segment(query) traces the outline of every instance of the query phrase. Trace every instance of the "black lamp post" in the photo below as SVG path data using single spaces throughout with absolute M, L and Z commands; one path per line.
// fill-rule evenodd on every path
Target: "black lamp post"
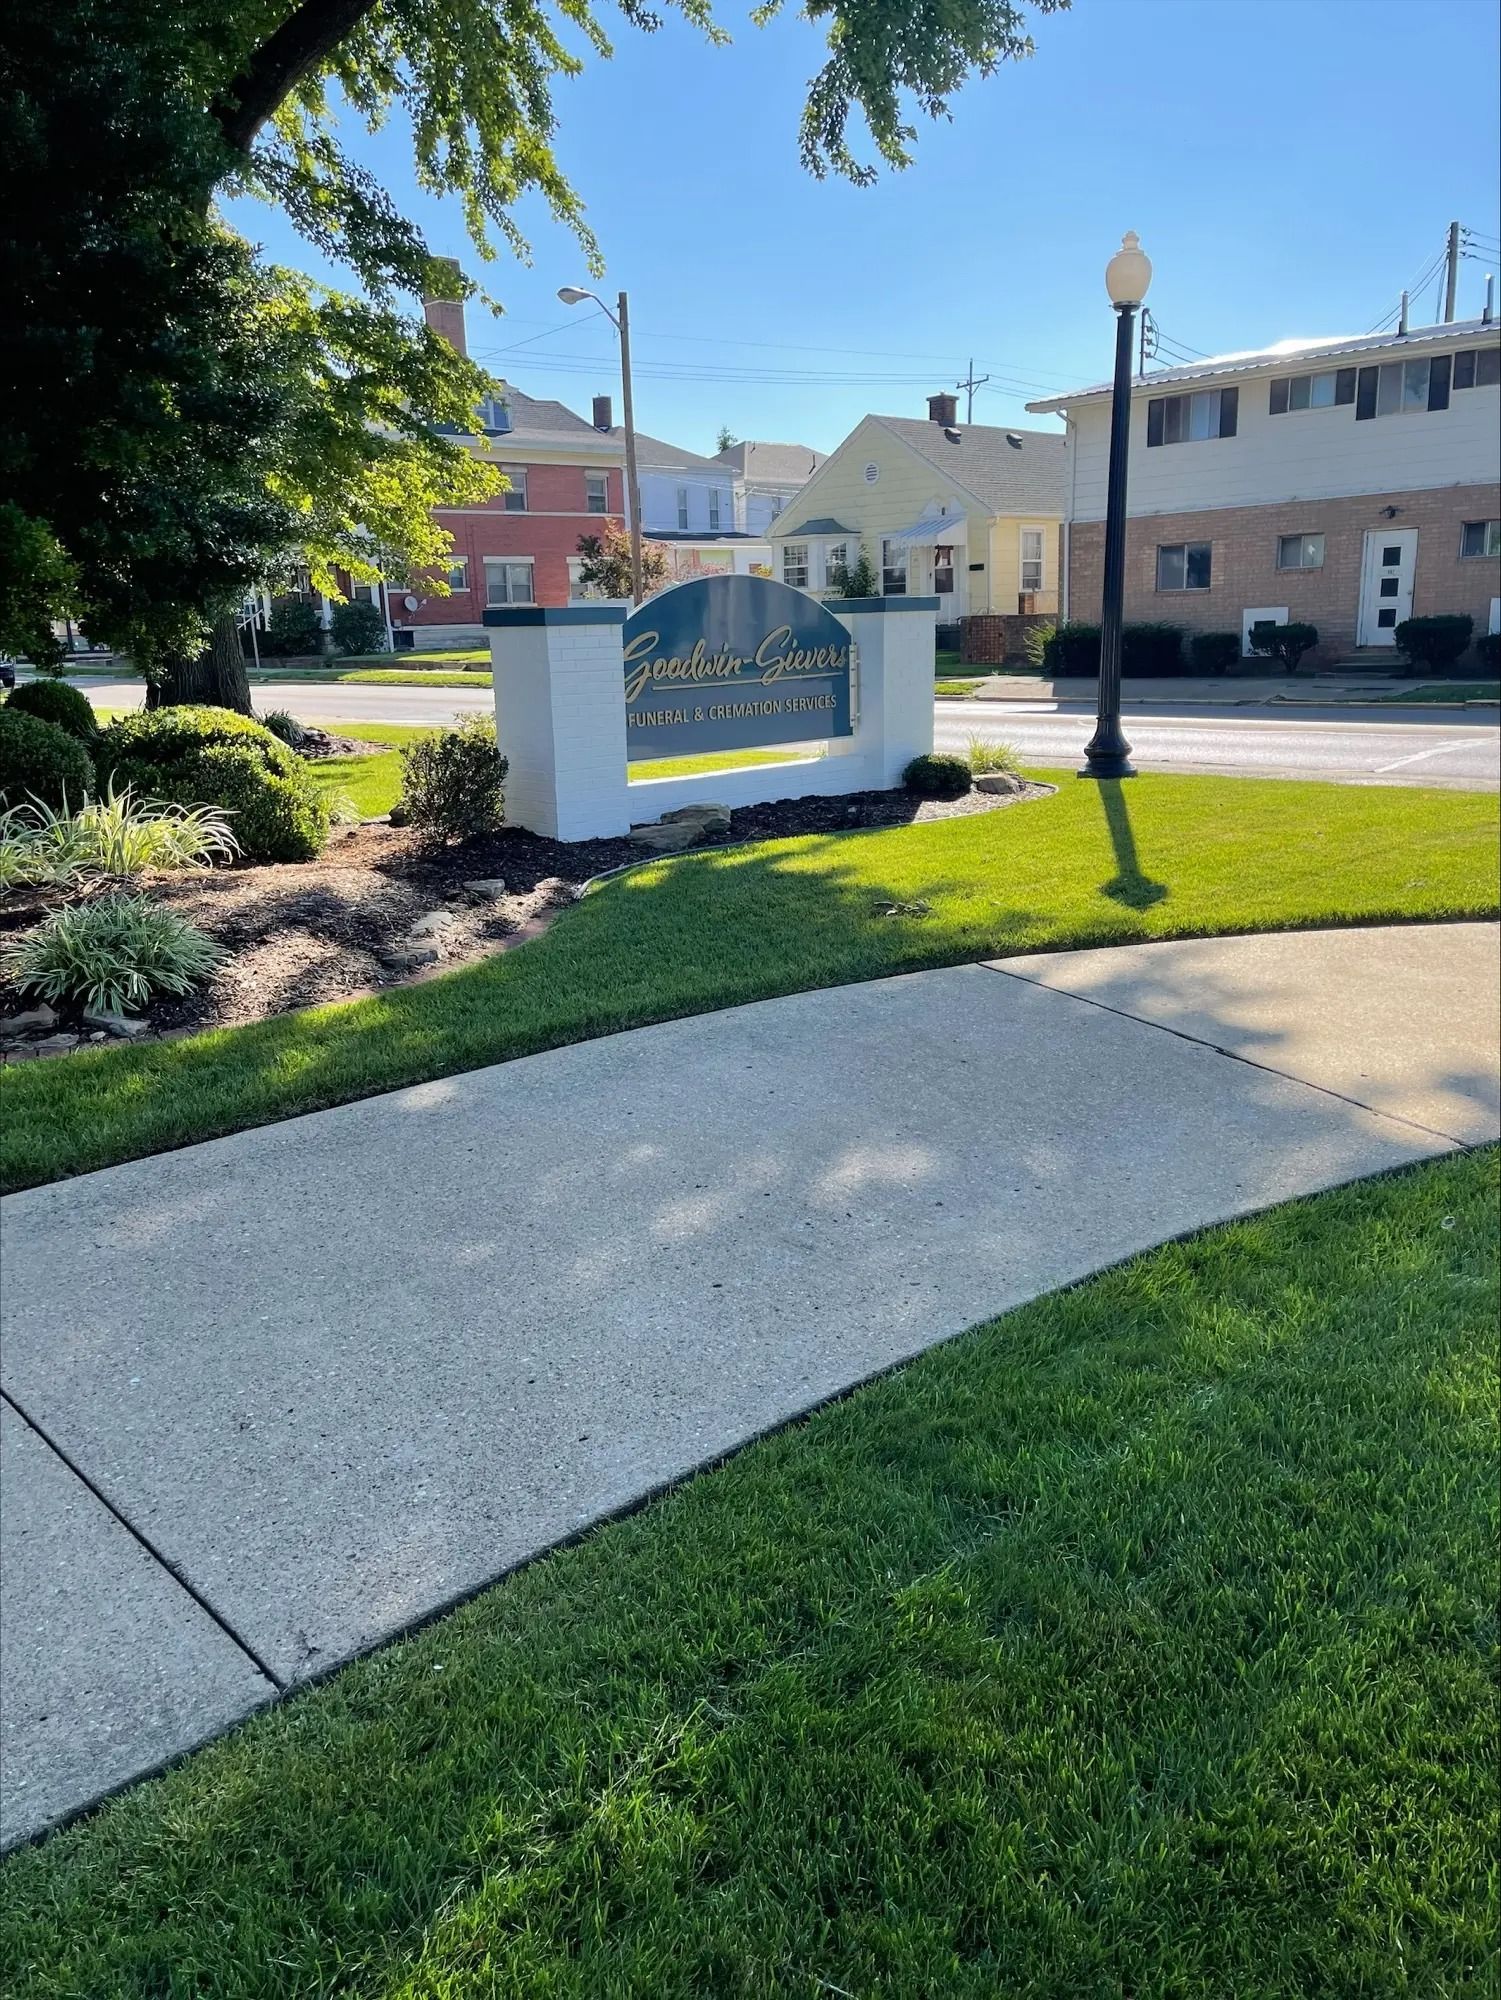
M 1120 249 L 1107 266 L 1106 285 L 1118 317 L 1111 419 L 1096 729 L 1086 749 L 1085 777 L 1116 779 L 1135 775 L 1129 760 L 1130 746 L 1121 728 L 1121 661 L 1133 327 L 1136 313 L 1147 294 L 1152 268 L 1135 232 L 1126 232 Z

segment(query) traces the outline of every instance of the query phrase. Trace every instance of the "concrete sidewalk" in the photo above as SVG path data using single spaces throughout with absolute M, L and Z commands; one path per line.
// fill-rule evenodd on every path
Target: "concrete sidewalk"
M 961 967 L 762 1003 L 569 1047 L 11 1197 L 1 1207 L 5 1310 L 4 1833 L 20 1839 L 583 1527 L 817 1402 L 987 1317 L 1179 1232 L 1496 1134 L 1497 927 L 1457 925 L 1158 945 Z

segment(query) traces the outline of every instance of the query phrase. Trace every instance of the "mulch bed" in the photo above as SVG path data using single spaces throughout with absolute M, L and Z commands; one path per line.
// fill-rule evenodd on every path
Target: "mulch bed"
M 650 858 L 624 837 L 563 844 L 517 829 L 435 852 L 409 830 L 376 821 L 334 832 L 322 856 L 311 863 L 195 871 L 149 878 L 136 886 L 179 912 L 230 949 L 231 959 L 199 992 L 181 999 L 163 999 L 146 1011 L 153 1033 L 179 1034 L 242 1023 L 395 985 L 495 953 L 534 937 L 597 876 Z M 775 801 L 732 811 L 730 832 L 705 839 L 703 846 L 920 823 L 997 810 L 1052 789 L 1029 784 L 1008 795 L 975 791 L 956 801 L 914 801 L 902 793 L 884 791 Z M 399 945 L 417 921 L 437 910 L 448 915 L 437 963 L 413 973 L 383 966 L 380 955 Z M 22 892 L 0 902 L 0 937 L 30 925 L 53 899 Z M 464 893 L 464 882 L 503 878 L 505 895 L 478 902 Z M 0 1018 L 25 1011 L 31 1003 L 0 981 Z M 4 1049 L 6 1060 L 35 1052 L 35 1039 Z

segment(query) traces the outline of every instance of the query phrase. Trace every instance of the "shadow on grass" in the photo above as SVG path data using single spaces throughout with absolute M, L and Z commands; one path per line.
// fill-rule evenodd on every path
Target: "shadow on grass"
M 1170 893 L 1167 885 L 1150 879 L 1141 872 L 1128 806 L 1120 780 L 1100 780 L 1097 787 L 1108 828 L 1117 869 L 1116 878 L 1102 886 L 1102 894 L 1133 909 L 1146 909 L 1166 899 Z

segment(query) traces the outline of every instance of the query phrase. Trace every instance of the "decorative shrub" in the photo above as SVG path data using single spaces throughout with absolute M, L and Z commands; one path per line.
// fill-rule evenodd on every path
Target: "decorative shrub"
M 1093 675 L 1099 671 L 1100 630 L 1099 625 L 1070 621 L 1056 625 L 1050 630 L 1042 645 L 1042 664 L 1054 676 Z
M 8 708 L 37 717 L 60 728 L 86 745 L 91 743 L 97 731 L 95 716 L 88 699 L 81 691 L 61 679 L 47 678 L 34 680 L 16 687 L 5 704 Z
M 969 764 L 960 757 L 944 754 L 928 754 L 915 757 L 903 771 L 903 783 L 907 791 L 917 798 L 949 800 L 965 796 L 971 789 L 971 772 Z
M 841 567 L 837 574 L 836 585 L 838 594 L 845 599 L 869 598 L 881 595 L 881 581 L 866 546 L 862 543 L 854 564 Z
M 1486 633 L 1475 640 L 1475 653 L 1478 670 L 1487 675 L 1501 673 L 1501 633 Z
M 0 805 L 18 805 L 32 799 L 55 809 L 81 806 L 95 787 L 95 766 L 88 752 L 76 738 L 52 722 L 18 709 L 9 700 L 0 711 Z
M 1007 743 L 987 740 L 972 732 L 967 739 L 966 761 L 972 775 L 1002 772 L 1011 775 L 1019 775 L 1019 766 L 1015 749 Z
M 65 887 L 98 878 L 129 878 L 151 869 L 185 869 L 233 859 L 240 849 L 226 818 L 214 809 L 153 800 L 137 802 L 128 789 L 117 791 L 111 779 L 105 797 L 88 802 L 78 812 L 64 813 L 33 802 L 6 809 L 0 816 L 0 887 L 24 882 Z
M 437 844 L 491 833 L 503 825 L 503 782 L 508 766 L 498 749 L 493 721 L 475 715 L 456 727 L 422 737 L 402 748 L 404 822 Z
M 335 606 L 331 616 L 331 633 L 335 644 L 342 654 L 349 656 L 386 649 L 386 626 L 383 614 L 373 603 L 350 601 Z
M 259 718 L 265 728 L 269 729 L 281 742 L 294 751 L 298 750 L 306 739 L 306 731 L 302 723 L 287 710 L 269 711 Z
M 84 902 L 57 911 L 3 951 L 5 973 L 17 988 L 52 1003 L 74 1004 L 93 1011 L 117 1013 L 144 1004 L 154 992 L 185 994 L 226 959 L 224 949 L 175 912 L 142 896 L 112 896 Z
M 1040 668 L 1045 666 L 1048 646 L 1057 631 L 1056 621 L 1049 620 L 1026 627 L 1023 638 L 1023 653 L 1029 664 L 1034 667 Z
M 258 721 L 221 708 L 184 705 L 137 713 L 113 723 L 97 738 L 96 757 L 101 774 L 145 797 L 218 807 L 232 814 L 234 832 L 245 859 L 260 862 L 292 862 L 316 857 L 326 841 L 329 823 L 328 803 L 305 763 Z
M 1183 629 L 1173 624 L 1151 622 L 1124 625 L 1122 632 L 1122 674 L 1126 676 L 1173 676 L 1181 673 L 1183 666 Z
M 1395 631 L 1396 644 L 1410 662 L 1429 671 L 1441 673 L 1451 668 L 1468 647 L 1473 633 L 1474 619 L 1468 615 L 1435 615 L 1408 619 L 1397 625 Z
M 1189 641 L 1189 654 L 1193 670 L 1199 674 L 1224 673 L 1239 663 L 1242 656 L 1242 641 L 1239 633 L 1226 631 L 1194 634 Z
M 318 654 L 323 651 L 323 632 L 317 608 L 299 598 L 281 598 L 273 604 L 268 629 L 258 640 L 262 653 L 282 656 Z
M 1260 656 L 1276 658 L 1289 674 L 1295 672 L 1304 654 L 1318 643 L 1319 636 L 1317 628 L 1311 624 L 1297 622 L 1278 624 L 1263 621 L 1253 625 L 1249 637 L 1250 649 Z

